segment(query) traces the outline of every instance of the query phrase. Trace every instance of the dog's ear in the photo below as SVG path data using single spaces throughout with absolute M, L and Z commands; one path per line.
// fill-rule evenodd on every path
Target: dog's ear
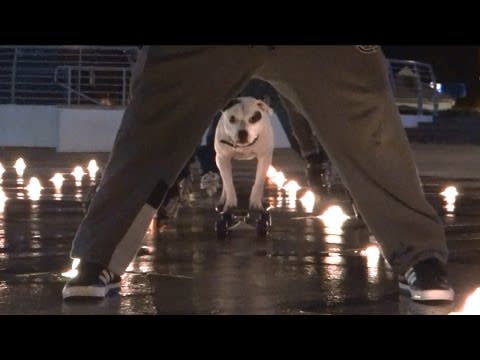
M 256 103 L 259 108 L 264 112 L 271 115 L 273 113 L 273 109 L 266 103 L 264 101 L 258 100 L 257 103 Z
M 238 105 L 241 101 L 237 98 L 230 100 L 227 104 L 222 110 L 222 112 L 223 112 L 236 105 L 237 103 Z

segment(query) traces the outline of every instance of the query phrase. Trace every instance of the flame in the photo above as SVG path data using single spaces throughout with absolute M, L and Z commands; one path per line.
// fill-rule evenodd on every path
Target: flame
M 455 186 L 447 186 L 449 187 L 445 188 L 443 192 L 441 193 L 440 194 L 446 197 L 455 197 L 459 194 Z
M 469 296 L 468 296 L 465 302 L 464 306 L 462 310 L 458 312 L 452 312 L 448 314 L 453 315 L 480 315 L 480 288 L 478 288 Z
M 53 177 L 50 180 L 54 185 L 57 190 L 61 188 L 64 180 L 64 176 L 63 175 L 59 173 L 55 173 Z
M 344 234 L 342 228 L 343 224 L 346 220 L 350 219 L 350 216 L 346 215 L 343 211 L 341 207 L 337 205 L 333 205 L 328 208 L 322 215 L 316 216 L 322 220 L 326 228 L 327 234 L 338 235 Z
M 370 245 L 365 249 L 360 252 L 361 255 L 366 257 L 367 261 L 367 271 L 368 281 L 371 283 L 378 283 L 378 265 L 380 258 L 380 254 L 381 256 L 380 250 L 377 245 Z
M 282 188 L 286 181 L 287 181 L 283 172 L 282 171 L 278 171 L 271 180 L 278 188 Z
M 445 208 L 449 213 L 453 213 L 455 209 L 455 204 L 456 198 L 459 194 L 456 187 L 454 186 L 448 186 L 440 194 L 443 195 L 446 203 Z
M 81 181 L 85 173 L 82 168 L 81 166 L 76 166 L 72 172 L 71 173 L 75 178 L 76 181 L 76 185 L 79 186 L 81 185 Z
M 315 195 L 312 191 L 308 190 L 300 199 L 300 201 L 306 212 L 311 213 L 313 210 L 315 203 Z
M 274 167 L 270 165 L 267 171 L 267 177 L 270 179 L 274 178 L 277 173 L 277 171 Z
M 74 278 L 77 276 L 78 272 L 77 268 L 80 263 L 80 259 L 76 258 L 74 258 L 72 262 L 72 265 L 70 270 L 61 274 L 63 276 L 69 278 Z
M 40 182 L 36 177 L 32 177 L 30 180 L 29 184 L 25 187 L 28 192 L 28 197 L 32 200 L 36 201 L 40 199 L 41 190 L 43 189 Z
M 287 199 L 288 207 L 292 209 L 295 209 L 296 205 L 297 195 L 298 190 L 302 189 L 301 188 L 296 181 L 292 180 L 288 182 L 283 186 L 283 188 L 287 194 Z
M 4 172 L 6 171 L 1 162 L 0 165 L 0 178 L 2 177 Z
M 23 176 L 24 172 L 26 168 L 26 164 L 23 158 L 18 158 L 15 163 L 14 167 L 16 170 L 18 176 Z
M 87 168 L 90 176 L 91 180 L 94 180 L 97 172 L 99 169 L 98 164 L 97 166 L 96 160 L 92 159 L 89 163 Z
M 283 186 L 283 188 L 288 194 L 292 193 L 296 195 L 296 192 L 301 189 L 301 188 L 296 181 L 292 180 L 288 182 Z
M 5 204 L 8 199 L 3 190 L 1 188 L 0 190 L 0 212 L 3 212 L 4 210 Z
M 377 265 L 380 257 L 380 251 L 377 245 L 370 245 L 365 249 L 361 251 L 361 255 L 366 257 L 367 259 L 367 265 L 368 267 L 375 266 Z

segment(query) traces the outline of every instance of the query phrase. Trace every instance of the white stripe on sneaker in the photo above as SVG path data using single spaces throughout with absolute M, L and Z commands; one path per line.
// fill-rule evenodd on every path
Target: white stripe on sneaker
M 105 269 L 101 271 L 104 276 L 106 281 L 105 284 L 107 284 L 111 282 L 112 278 L 109 271 Z
M 64 299 L 71 297 L 92 297 L 101 298 L 105 297 L 106 293 L 106 288 L 102 286 L 94 286 L 91 285 L 87 286 L 78 286 L 64 287 L 62 291 L 62 295 Z
M 141 209 L 129 227 L 127 231 L 121 240 L 117 245 L 111 257 L 110 263 L 108 264 L 108 268 L 116 274 L 123 274 L 131 261 L 137 252 L 141 244 L 151 221 L 157 210 L 146 203 Z
M 416 273 L 412 273 L 407 279 L 408 284 L 412 285 L 417 279 L 416 275 L 414 274 Z
M 105 275 L 103 273 L 99 275 L 99 279 L 105 284 L 103 285 L 107 285 L 108 283 L 108 281 Z

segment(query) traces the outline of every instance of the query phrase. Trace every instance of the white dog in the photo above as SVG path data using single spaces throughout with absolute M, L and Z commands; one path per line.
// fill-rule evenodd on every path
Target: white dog
M 249 199 L 249 208 L 253 210 L 263 210 L 262 200 L 265 180 L 268 168 L 271 164 L 274 145 L 272 118 L 276 116 L 272 109 L 263 101 L 250 97 L 241 97 L 233 100 L 224 108 L 216 129 L 214 145 L 216 153 L 216 163 L 219 169 L 223 186 L 220 202 L 223 206 L 223 211 L 237 207 L 237 197 L 233 181 L 232 170 L 232 159 L 243 160 L 257 159 L 256 177 Z

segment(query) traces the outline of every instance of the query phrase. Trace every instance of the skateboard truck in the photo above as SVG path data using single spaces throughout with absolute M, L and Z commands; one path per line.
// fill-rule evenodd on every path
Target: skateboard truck
M 271 216 L 269 210 L 252 210 L 248 211 L 239 209 L 230 209 L 224 212 L 217 207 L 218 216 L 215 223 L 215 230 L 218 238 L 223 239 L 232 232 L 231 231 L 239 227 L 255 229 L 258 237 L 266 237 L 271 227 Z

